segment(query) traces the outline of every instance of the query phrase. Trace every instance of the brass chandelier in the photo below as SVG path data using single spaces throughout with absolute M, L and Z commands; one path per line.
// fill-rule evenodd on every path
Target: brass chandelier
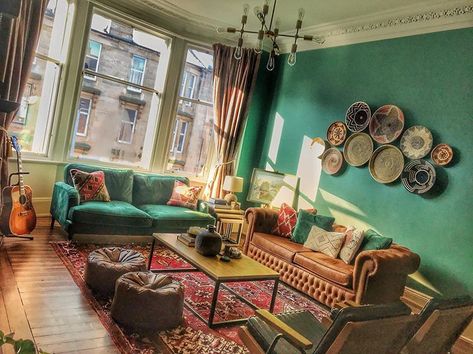
M 271 41 L 271 49 L 266 67 L 267 71 L 273 71 L 275 67 L 275 57 L 281 53 L 277 41 L 278 37 L 294 38 L 288 58 L 288 63 L 291 67 L 296 64 L 297 43 L 298 39 L 302 39 L 306 41 L 313 41 L 321 45 L 326 41 L 321 37 L 317 37 L 310 35 L 298 35 L 302 27 L 302 22 L 305 12 L 301 7 L 298 11 L 298 16 L 295 27 L 296 34 L 281 34 L 279 29 L 280 25 L 278 20 L 274 21 L 274 29 L 273 24 L 277 0 L 274 0 L 268 26 L 267 16 L 269 12 L 270 4 L 270 0 L 265 0 L 262 8 L 258 6 L 254 8 L 254 12 L 261 25 L 260 30 L 247 30 L 245 27 L 247 23 L 249 9 L 249 5 L 245 3 L 243 10 L 243 14 L 241 18 L 241 27 L 238 31 L 236 27 L 218 28 L 217 32 L 239 33 L 238 43 L 234 53 L 235 59 L 239 60 L 242 56 L 243 36 L 245 33 L 252 34 L 257 34 L 257 45 L 254 52 L 260 53 L 263 49 L 265 37 Z

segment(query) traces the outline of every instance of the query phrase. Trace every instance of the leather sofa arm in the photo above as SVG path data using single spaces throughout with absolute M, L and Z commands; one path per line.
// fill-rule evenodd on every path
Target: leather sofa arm
M 68 216 L 70 208 L 79 205 L 80 199 L 78 191 L 73 187 L 63 182 L 56 182 L 54 186 L 52 199 L 50 208 L 50 212 L 53 218 L 60 223 L 63 228 L 67 230 L 68 224 Z
M 244 253 L 247 254 L 249 244 L 252 239 L 254 232 L 261 232 L 271 234 L 273 229 L 276 225 L 278 216 L 278 211 L 268 208 L 248 208 L 245 213 L 245 219 L 248 224 L 248 228 L 245 240 L 244 249 Z
M 394 244 L 389 249 L 364 251 L 359 254 L 355 260 L 354 273 L 354 288 L 356 295 L 356 303 L 363 304 L 369 304 L 386 303 L 398 301 L 403 294 L 406 281 L 408 274 L 414 273 L 419 267 L 420 263 L 420 257 L 415 253 L 404 247 Z

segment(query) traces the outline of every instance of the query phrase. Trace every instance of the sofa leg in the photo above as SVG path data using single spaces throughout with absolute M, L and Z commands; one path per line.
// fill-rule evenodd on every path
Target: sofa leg
M 54 227 L 55 221 L 54 217 L 51 217 L 50 229 L 52 230 Z

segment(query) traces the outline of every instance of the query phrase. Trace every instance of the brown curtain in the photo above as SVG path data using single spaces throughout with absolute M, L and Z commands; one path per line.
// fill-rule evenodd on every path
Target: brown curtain
M 234 162 L 238 149 L 238 145 L 240 141 L 258 71 L 260 56 L 252 49 L 243 49 L 241 60 L 234 59 L 235 48 L 219 44 L 214 44 L 213 92 L 214 106 L 214 128 L 216 145 L 217 161 L 210 174 L 205 195 L 213 197 L 223 197 L 222 185 L 225 176 L 234 174 Z
M 5 45 L 9 48 L 6 60 L 4 81 L 0 83 L 0 99 L 16 102 L 20 102 L 25 87 L 29 76 L 37 45 L 39 38 L 42 21 L 44 14 L 47 0 L 16 0 L 21 2 L 19 16 L 11 19 L 3 18 L 2 21 L 11 21 L 11 32 L 8 41 Z M 10 151 L 10 145 L 8 141 L 7 129 L 14 118 L 16 111 L 8 114 L 0 112 L 0 180 L 2 189 L 7 184 L 8 172 L 8 158 Z

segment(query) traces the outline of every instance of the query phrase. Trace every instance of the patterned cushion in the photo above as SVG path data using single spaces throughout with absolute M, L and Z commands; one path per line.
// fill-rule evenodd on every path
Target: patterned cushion
M 289 205 L 284 202 L 280 207 L 278 215 L 277 224 L 271 233 L 273 234 L 289 238 L 292 236 L 292 232 L 295 227 L 297 220 L 297 214 L 296 210 Z
M 311 249 L 315 251 L 321 252 L 333 258 L 337 257 L 343 244 L 345 233 L 329 232 L 314 225 L 312 227 L 304 246 Z
M 364 234 L 362 230 L 357 229 L 353 226 L 349 226 L 345 232 L 345 240 L 342 247 L 340 251 L 339 258 L 343 260 L 346 264 L 350 264 L 355 257 L 356 253 L 363 242 Z
M 202 187 L 192 186 L 188 186 L 184 183 L 178 180 L 176 180 L 174 184 L 174 188 L 171 197 L 167 203 L 167 205 L 184 207 L 195 210 L 197 206 L 198 201 L 198 197 L 200 193 Z
M 71 169 L 70 173 L 74 186 L 79 193 L 81 202 L 92 201 L 101 201 L 110 202 L 110 197 L 108 191 L 105 184 L 105 177 L 103 171 L 97 171 L 89 173 L 76 169 Z

